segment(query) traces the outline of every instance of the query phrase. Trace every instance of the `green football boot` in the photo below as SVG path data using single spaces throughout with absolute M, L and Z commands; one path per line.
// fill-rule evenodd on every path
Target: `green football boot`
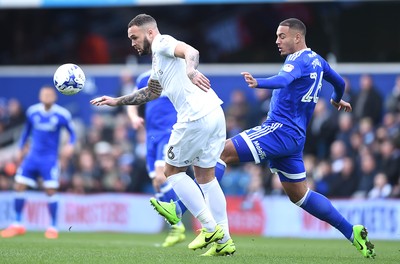
M 230 239 L 226 242 L 221 244 L 216 242 L 214 242 L 211 248 L 203 254 L 200 256 L 229 256 L 234 254 L 236 250 L 235 244 L 234 243 L 232 239 Z
M 200 229 L 200 233 L 188 246 L 188 248 L 194 250 L 203 248 L 208 246 L 209 244 L 219 240 L 223 238 L 224 234 L 223 228 L 218 225 L 217 224 L 215 230 L 211 232 L 207 232 L 206 228 L 204 228 Z
M 161 245 L 164 247 L 170 247 L 185 240 L 186 236 L 185 235 L 185 228 L 183 224 L 179 225 L 172 225 L 170 231 L 163 244 Z
M 149 199 L 151 204 L 158 213 L 162 216 L 172 225 L 174 225 L 181 221 L 181 219 L 178 215 L 176 211 L 176 205 L 172 200 L 169 203 L 165 202 L 159 201 L 153 197 Z
M 374 249 L 374 245 L 370 242 L 367 235 L 368 235 L 367 229 L 362 225 L 354 225 L 353 228 L 353 234 L 354 238 L 353 240 L 353 244 L 362 255 L 366 258 L 375 258 L 376 254 Z

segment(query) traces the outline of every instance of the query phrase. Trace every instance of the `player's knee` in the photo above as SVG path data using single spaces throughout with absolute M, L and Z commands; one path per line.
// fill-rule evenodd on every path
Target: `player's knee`
M 239 159 L 235 148 L 231 140 L 229 139 L 227 140 L 226 140 L 224 148 L 220 156 L 220 159 L 226 163 L 227 165 L 239 163 Z

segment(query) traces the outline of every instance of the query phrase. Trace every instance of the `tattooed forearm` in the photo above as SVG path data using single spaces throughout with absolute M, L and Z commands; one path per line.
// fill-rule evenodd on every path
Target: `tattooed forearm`
M 160 84 L 157 80 L 149 79 L 148 84 L 148 90 L 149 88 L 154 97 L 155 96 L 153 99 L 154 99 L 160 96 L 162 91 L 162 88 Z
M 189 50 L 185 56 L 186 63 L 187 67 L 187 74 L 190 79 L 192 79 L 197 75 L 197 71 L 196 70 L 199 64 L 199 53 L 196 49 L 192 48 L 194 49 L 189 49 Z
M 141 89 L 140 89 L 133 93 L 125 96 L 119 97 L 117 100 L 118 105 L 140 105 L 148 102 L 157 98 L 161 95 L 162 89 L 162 88 L 158 81 L 153 80 L 149 80 L 148 85 L 148 87 Z

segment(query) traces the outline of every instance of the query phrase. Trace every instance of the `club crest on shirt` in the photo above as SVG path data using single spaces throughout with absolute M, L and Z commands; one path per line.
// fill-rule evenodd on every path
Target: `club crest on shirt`
M 294 68 L 295 67 L 291 64 L 285 64 L 282 69 L 283 71 L 287 72 L 291 72 Z

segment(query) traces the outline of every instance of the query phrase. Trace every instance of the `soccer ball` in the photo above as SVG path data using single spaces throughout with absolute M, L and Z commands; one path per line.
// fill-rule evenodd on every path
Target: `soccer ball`
M 76 65 L 71 63 L 60 65 L 54 74 L 53 78 L 54 84 L 57 90 L 61 93 L 65 95 L 73 95 L 79 92 L 83 89 L 85 82 L 85 75 L 83 71 L 80 67 Z

